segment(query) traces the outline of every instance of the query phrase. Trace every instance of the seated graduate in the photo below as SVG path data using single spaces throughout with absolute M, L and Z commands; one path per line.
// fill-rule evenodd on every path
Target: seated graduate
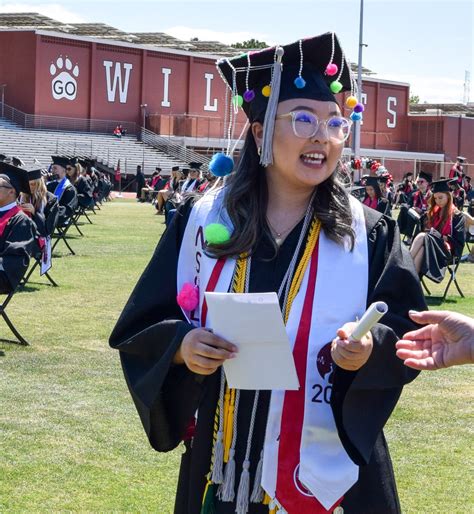
M 158 193 L 155 206 L 157 210 L 157 214 L 161 214 L 167 201 L 176 193 L 179 192 L 180 187 L 183 176 L 180 170 L 179 166 L 172 166 L 170 177 L 163 188 Z
M 59 213 L 59 204 L 57 199 L 52 193 L 47 190 L 43 177 L 41 168 L 37 168 L 28 171 L 28 177 L 30 193 L 22 193 L 20 199 L 20 206 L 22 210 L 30 216 L 35 225 L 37 233 L 37 237 L 45 239 L 51 237 L 58 221 Z
M 187 178 L 181 186 L 180 191 L 181 197 L 185 198 L 187 194 L 194 193 L 202 183 L 202 177 L 200 169 L 203 163 L 195 162 L 189 162 L 189 170 Z
M 453 181 L 450 185 L 451 190 L 453 195 L 453 202 L 455 206 L 461 213 L 464 209 L 464 205 L 466 198 L 466 193 L 465 191 L 458 181 Z
M 394 199 L 394 196 L 390 188 L 390 175 L 388 172 L 384 172 L 384 173 L 378 176 L 378 184 L 381 192 L 382 198 L 386 199 L 388 203 L 385 214 L 388 216 L 392 216 L 392 212 L 391 212 Z
M 417 189 L 411 197 L 410 204 L 401 204 L 399 215 L 397 219 L 397 223 L 402 234 L 408 236 L 408 243 L 411 244 L 411 240 L 414 235 L 424 228 L 426 219 L 426 213 L 428 209 L 429 201 L 431 193 L 432 174 L 424 171 L 420 171 L 416 183 Z
M 394 207 L 397 207 L 405 203 L 409 203 L 412 195 L 415 190 L 413 183 L 413 172 L 407 172 L 404 176 L 401 185 L 397 190 L 397 192 L 395 196 L 395 200 Z
M 157 451 L 170 451 L 185 441 L 175 507 L 175 514 L 229 514 L 300 513 L 393 514 L 400 512 L 391 462 L 382 430 L 406 384 L 416 376 L 396 358 L 394 344 L 414 324 L 408 317 L 409 309 L 424 309 L 424 298 L 409 254 L 401 244 L 395 221 L 349 197 L 340 178 L 340 162 L 345 141 L 350 136 L 351 120 L 343 116 L 333 91 L 353 91 L 356 83 L 334 32 L 280 46 L 219 61 L 218 66 L 233 97 L 243 97 L 227 105 L 241 104 L 251 122 L 237 170 L 226 177 L 225 186 L 184 203 L 163 236 L 149 264 L 135 288 L 111 336 L 110 345 L 119 350 L 126 381 L 151 444 Z M 236 346 L 212 333 L 203 292 L 278 292 L 301 386 L 298 391 L 229 390 L 221 365 L 237 352 Z M 370 303 L 380 300 L 388 302 L 389 312 L 360 343 L 349 340 L 354 324 L 338 329 L 362 314 Z M 232 170 L 232 159 L 221 153 L 211 160 L 213 173 L 221 177 Z M 348 108 L 358 103 L 354 96 L 348 96 Z
M 365 186 L 366 192 L 365 197 L 362 202 L 365 205 L 384 214 L 388 215 L 390 210 L 390 206 L 388 200 L 382 196 L 382 192 L 380 186 L 379 177 L 374 176 L 370 176 L 365 179 Z
M 91 209 L 94 205 L 94 186 L 87 174 L 87 168 L 91 162 L 87 159 L 76 158 L 75 164 L 71 164 L 71 170 L 74 169 L 74 171 L 68 173 L 69 179 L 74 186 L 77 192 L 78 202 L 79 206 L 85 209 Z
M 426 220 L 425 231 L 418 234 L 413 241 L 410 252 L 414 261 L 416 270 L 419 276 L 426 276 L 433 281 L 438 283 L 443 280 L 447 265 L 453 257 L 460 257 L 465 241 L 464 218 L 462 214 L 454 205 L 451 191 L 449 185 L 451 178 L 432 182 L 431 186 L 432 196 L 430 197 Z
M 28 267 L 30 257 L 35 249 L 35 227 L 29 216 L 16 204 L 20 193 L 30 194 L 27 171 L 5 162 L 0 162 L 0 294 L 7 294 L 16 289 Z
M 160 177 L 161 167 L 156 167 L 150 179 L 147 180 L 144 186 L 141 191 L 141 196 L 140 198 L 142 202 L 151 201 L 151 194 L 155 191 L 155 187 L 157 183 L 161 180 L 161 175 Z
M 67 175 L 67 167 L 73 175 L 76 160 L 65 156 L 52 156 L 53 163 L 51 169 L 55 179 L 47 184 L 47 189 L 55 195 L 59 203 L 59 213 L 58 226 L 61 227 L 67 225 L 74 214 L 78 204 L 77 191 L 71 183 Z

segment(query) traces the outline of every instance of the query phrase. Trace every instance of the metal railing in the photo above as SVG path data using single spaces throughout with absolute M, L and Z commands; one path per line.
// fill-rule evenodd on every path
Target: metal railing
M 0 112 L 2 117 L 12 122 L 21 127 L 28 129 L 58 131 L 75 131 L 106 134 L 112 134 L 117 125 L 121 125 L 127 134 L 136 135 L 141 131 L 136 123 L 132 122 L 112 120 L 103 120 L 65 117 L 44 115 L 28 114 L 21 111 L 4 103 L 0 103 Z
M 194 162 L 199 162 L 206 165 L 210 162 L 210 158 L 207 156 L 189 149 L 184 145 L 175 142 L 165 137 L 163 137 L 147 129 L 143 128 L 141 130 L 141 141 L 164 153 L 174 157 L 178 160 L 185 163 Z

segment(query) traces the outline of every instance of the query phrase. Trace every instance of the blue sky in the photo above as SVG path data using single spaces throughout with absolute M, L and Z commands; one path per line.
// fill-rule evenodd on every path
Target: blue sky
M 359 0 L 242 0 L 238 2 L 231 0 L 194 1 L 190 0 L 124 0 L 66 1 L 50 2 L 30 0 L 26 2 L 0 0 L 0 12 L 40 12 L 61 21 L 78 22 L 103 22 L 126 31 L 160 31 L 185 39 L 195 37 L 229 43 L 253 37 L 272 43 L 284 43 L 330 30 L 336 31 L 351 61 L 357 61 L 359 16 Z M 411 83 L 412 93 L 419 95 L 422 101 L 435 102 L 462 102 L 465 71 L 471 71 L 470 101 L 474 103 L 474 0 L 365 0 L 364 41 L 368 46 L 364 49 L 363 64 L 382 78 Z

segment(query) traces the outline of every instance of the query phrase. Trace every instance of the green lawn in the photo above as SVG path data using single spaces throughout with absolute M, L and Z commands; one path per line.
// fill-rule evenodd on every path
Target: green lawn
M 181 451 L 158 455 L 148 445 L 122 376 L 117 353 L 108 347 L 108 336 L 133 286 L 150 257 L 163 229 L 162 217 L 154 215 L 151 206 L 125 200 L 116 200 L 104 206 L 93 220 L 95 225 L 82 225 L 86 236 L 70 241 L 78 255 L 55 258 L 52 274 L 61 286 L 54 289 L 36 277 L 26 290 L 14 297 L 7 311 L 21 332 L 32 343 L 29 348 L 0 343 L 5 355 L 0 358 L 0 512 L 112 512 L 146 512 L 171 513 Z M 406 513 L 472 513 L 473 497 L 472 407 L 473 391 L 470 379 L 473 367 L 462 367 L 424 375 L 406 389 L 386 431 L 391 447 L 403 509 Z M 460 269 L 460 279 L 467 298 L 449 297 L 442 307 L 470 314 L 474 313 L 474 264 L 463 264 Z M 6 327 L 0 319 L 0 337 L 11 337 Z

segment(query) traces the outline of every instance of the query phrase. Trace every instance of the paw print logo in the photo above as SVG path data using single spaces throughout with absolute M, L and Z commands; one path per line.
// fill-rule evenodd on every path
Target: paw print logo
M 66 56 L 64 60 L 62 56 L 59 56 L 56 61 L 50 65 L 50 73 L 52 77 L 52 95 L 55 100 L 59 100 L 63 98 L 70 100 L 75 100 L 77 93 L 77 83 L 76 79 L 79 75 L 79 68 L 77 64 L 73 67 L 71 60 Z

